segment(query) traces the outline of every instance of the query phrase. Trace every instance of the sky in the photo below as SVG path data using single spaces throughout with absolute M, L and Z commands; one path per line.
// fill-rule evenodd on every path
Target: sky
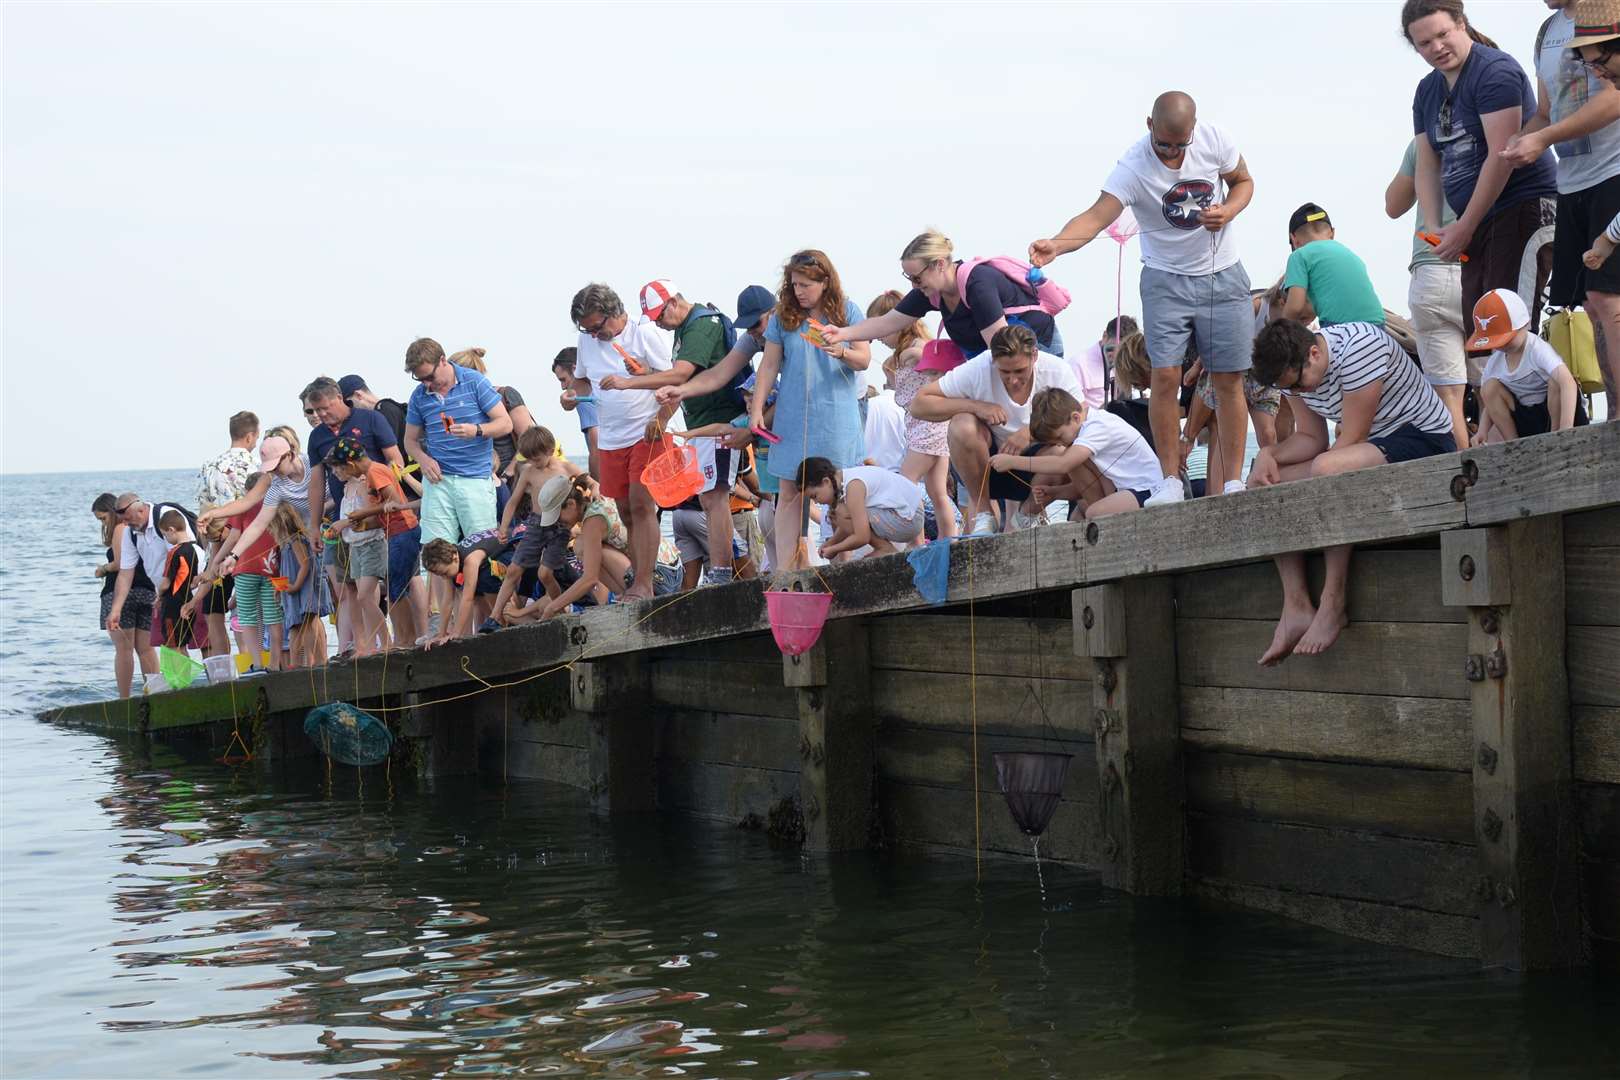
M 858 304 L 902 285 L 897 256 L 911 236 L 933 225 L 955 240 L 958 255 L 1018 254 L 1088 206 L 1162 90 L 1181 89 L 1236 140 L 1255 179 L 1255 200 L 1233 227 L 1252 281 L 1273 282 L 1287 260 L 1287 215 L 1308 199 L 1328 208 L 1342 240 L 1363 256 L 1385 306 L 1405 313 L 1411 223 L 1387 220 L 1382 197 L 1410 137 L 1410 98 L 1427 65 L 1400 38 L 1398 1 L 1317 3 L 752 4 L 5 4 L 3 8 L 3 424 L 0 473 L 194 467 L 227 446 L 226 418 L 251 408 L 267 427 L 299 418 L 298 391 L 316 375 L 362 374 L 379 394 L 405 399 L 404 347 L 424 334 L 452 349 L 483 345 L 494 381 L 515 386 L 570 450 L 583 445 L 574 419 L 561 411 L 548 361 L 575 338 L 567 306 L 584 283 L 608 281 L 631 306 L 641 285 L 660 276 L 731 313 L 744 285 L 778 286 L 784 259 L 803 246 L 826 250 Z M 1102 239 L 1050 269 L 1075 297 L 1058 322 L 1071 349 L 1095 338 L 1119 305 L 1136 314 L 1139 247 Z M 1538 0 L 1472 1 L 1473 23 L 1525 62 L 1546 9 Z

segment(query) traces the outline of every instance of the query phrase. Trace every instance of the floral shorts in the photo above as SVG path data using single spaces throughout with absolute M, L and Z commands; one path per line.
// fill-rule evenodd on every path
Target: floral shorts
M 1246 400 L 1250 409 L 1268 415 L 1275 416 L 1279 410 L 1281 399 L 1281 391 L 1274 387 L 1265 387 L 1258 383 L 1249 371 L 1243 374 L 1243 386 Z M 1205 371 L 1200 377 L 1197 386 L 1197 393 L 1205 405 L 1213 411 L 1217 406 L 1209 372 Z

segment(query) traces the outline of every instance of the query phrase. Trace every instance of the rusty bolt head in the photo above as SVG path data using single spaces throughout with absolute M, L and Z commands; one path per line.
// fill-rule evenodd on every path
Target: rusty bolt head
M 1476 571 L 1476 565 L 1472 556 L 1466 554 L 1460 557 L 1458 568 L 1459 577 L 1464 581 L 1470 581 L 1474 578 Z
M 1082 625 L 1087 630 L 1093 629 L 1095 622 L 1095 615 L 1093 609 L 1089 604 L 1082 607 Z
M 1086 528 L 1086 541 L 1088 545 L 1094 545 L 1098 542 L 1100 535 L 1100 530 L 1097 522 L 1089 522 Z
M 1479 620 L 1480 629 L 1487 635 L 1496 635 L 1500 629 L 1500 613 L 1494 608 L 1487 608 L 1480 611 Z

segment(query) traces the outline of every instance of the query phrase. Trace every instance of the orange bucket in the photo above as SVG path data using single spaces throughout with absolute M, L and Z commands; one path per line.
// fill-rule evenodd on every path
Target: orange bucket
M 641 473 L 641 482 L 649 491 L 659 506 L 668 509 L 676 507 L 701 491 L 706 484 L 696 450 L 688 445 L 677 445 L 673 439 L 666 436 L 663 441 L 664 451 L 650 460 Z
M 773 635 L 781 651 L 786 655 L 795 656 L 802 654 L 814 645 L 822 632 L 833 598 L 830 593 L 791 591 L 765 591 L 768 615 Z

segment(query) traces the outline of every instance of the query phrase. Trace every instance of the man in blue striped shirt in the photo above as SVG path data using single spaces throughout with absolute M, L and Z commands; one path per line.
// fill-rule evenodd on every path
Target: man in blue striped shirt
M 512 423 L 498 392 L 483 374 L 449 363 L 441 345 L 424 337 L 407 348 L 405 369 L 418 384 L 408 401 L 404 442 L 409 453 L 419 463 L 425 484 L 419 517 L 423 544 L 438 537 L 456 544 L 466 535 L 497 526 L 493 438 L 510 433 Z

